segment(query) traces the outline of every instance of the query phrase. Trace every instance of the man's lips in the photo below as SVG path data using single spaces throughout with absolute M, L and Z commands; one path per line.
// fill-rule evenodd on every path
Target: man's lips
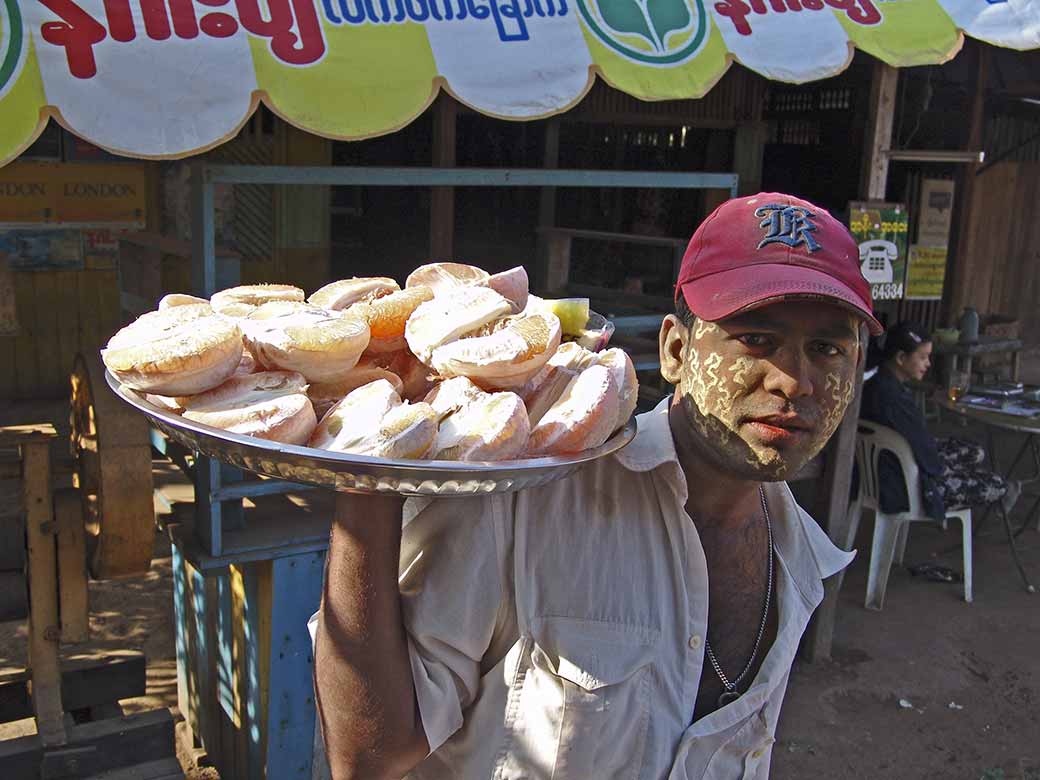
M 755 423 L 770 427 L 787 430 L 796 431 L 811 431 L 813 426 L 801 416 L 793 414 L 791 415 L 772 415 L 747 418 L 747 422 Z
M 811 433 L 812 427 L 805 419 L 795 415 L 772 415 L 763 417 L 747 418 L 744 423 L 753 431 L 756 438 L 760 439 L 763 443 L 776 445 L 783 444 L 791 444 Z

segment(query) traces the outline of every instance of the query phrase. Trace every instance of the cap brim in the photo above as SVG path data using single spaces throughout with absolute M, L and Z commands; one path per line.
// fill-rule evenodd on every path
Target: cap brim
M 784 300 L 819 300 L 841 306 L 863 319 L 872 335 L 879 335 L 885 330 L 873 315 L 869 304 L 854 291 L 831 276 L 813 269 L 784 263 L 761 264 L 728 270 L 690 281 L 682 285 L 681 291 L 689 308 L 697 317 L 709 321 L 721 320 L 747 310 L 761 307 Z

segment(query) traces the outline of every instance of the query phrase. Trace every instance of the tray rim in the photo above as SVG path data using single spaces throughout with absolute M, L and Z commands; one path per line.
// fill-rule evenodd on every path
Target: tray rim
M 256 456 L 288 464 L 310 461 L 333 471 L 364 470 L 370 474 L 430 480 L 451 480 L 461 473 L 468 479 L 491 479 L 508 476 L 517 472 L 542 473 L 559 469 L 572 469 L 622 450 L 636 437 L 637 425 L 634 415 L 602 445 L 572 455 L 495 461 L 459 461 L 447 460 L 391 459 L 343 453 L 297 445 L 286 444 L 230 432 L 189 420 L 151 404 L 134 390 L 123 385 L 106 366 L 104 379 L 117 396 L 150 418 L 195 438 L 202 437 L 246 449 Z

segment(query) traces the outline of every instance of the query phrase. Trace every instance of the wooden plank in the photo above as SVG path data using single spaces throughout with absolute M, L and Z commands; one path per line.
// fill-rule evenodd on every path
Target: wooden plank
M 149 446 L 110 447 L 105 450 L 102 436 L 102 457 L 100 462 L 101 514 L 102 531 L 91 569 L 96 578 L 110 578 L 140 574 L 148 571 L 155 542 L 155 530 L 151 452 Z
M 101 319 L 96 291 L 97 280 L 100 272 L 96 271 L 84 271 L 77 274 L 77 306 L 79 314 L 79 341 L 80 351 L 84 354 L 95 354 L 103 345 Z
M 125 699 L 146 695 L 146 662 L 143 652 L 126 651 L 119 655 L 100 659 L 94 658 L 74 658 L 63 663 L 61 679 L 61 691 L 63 707 L 68 711 L 89 708 Z M 28 684 L 30 675 L 28 671 L 4 676 L 0 684 L 0 723 L 32 716 L 32 699 Z
M 103 343 L 107 343 L 108 339 L 122 326 L 120 297 L 117 271 L 98 271 L 99 277 L 98 282 L 99 308 L 101 315 L 101 336 Z
M 887 182 L 889 159 L 883 151 L 891 147 L 892 129 L 896 108 L 896 100 L 899 74 L 897 69 L 880 61 L 875 61 L 872 79 L 869 113 L 864 149 L 865 153 L 862 165 L 860 191 L 863 198 L 870 200 L 884 200 Z
M 21 620 L 28 616 L 28 602 L 25 575 L 22 569 L 0 571 L 0 622 Z M 0 722 L 4 722 L 4 718 L 0 717 Z M 19 540 L 20 549 L 23 542 Z M 2 703 L 0 703 L 0 710 L 2 710 Z
M 818 491 L 814 517 L 827 532 L 832 542 L 843 549 L 847 546 L 850 521 L 848 509 L 858 421 L 862 397 L 863 362 L 857 369 L 855 394 L 838 429 L 827 446 L 823 467 L 823 476 Z M 810 661 L 830 658 L 839 594 L 843 579 L 844 571 L 824 581 L 824 599 L 811 618 L 802 647 L 805 658 Z M 867 343 L 866 326 L 861 324 L 861 346 Z
M 324 554 L 309 553 L 302 555 L 276 559 L 272 563 L 274 589 L 271 616 L 271 660 L 268 695 L 267 729 L 268 735 L 266 767 L 268 777 L 289 780 L 310 780 L 312 747 L 316 711 L 313 692 L 313 651 L 306 620 L 319 606 L 324 565 Z
M 56 271 L 54 275 L 58 296 L 59 315 L 58 328 L 58 363 L 62 395 L 67 394 L 69 387 L 69 377 L 76 354 L 80 351 L 80 338 L 77 277 L 81 271 Z
M 80 492 L 76 489 L 65 489 L 54 492 L 54 511 L 57 528 L 58 575 L 61 630 L 61 641 L 65 643 L 77 643 L 86 641 L 89 635 L 88 616 L 88 593 L 86 563 L 86 537 Z
M 233 648 L 232 600 L 230 576 L 227 572 L 212 578 L 216 580 L 215 629 L 215 651 L 217 698 L 218 706 L 215 710 L 219 735 L 219 748 L 211 751 L 210 757 L 222 777 L 236 778 L 241 776 L 237 763 L 236 735 L 241 723 L 236 705 Z
M 435 261 L 452 259 L 454 251 L 455 216 L 455 195 L 453 187 L 432 187 L 431 192 L 430 223 L 430 258 Z M 456 163 L 457 130 L 457 102 L 448 94 L 442 91 L 433 106 L 432 154 L 432 167 L 445 168 L 454 167 Z
M 0 765 L 3 769 L 5 780 L 38 780 L 43 751 L 38 735 L 0 740 Z
M 23 314 L 20 318 L 21 327 L 15 338 L 15 360 L 16 398 L 38 398 L 41 385 L 38 371 L 35 318 L 31 314 L 35 305 L 35 290 L 31 272 L 20 271 L 14 274 L 15 279 L 16 305 Z
M 548 238 L 545 231 L 556 224 L 556 201 L 557 187 L 544 187 L 540 189 L 539 198 L 537 245 L 537 265 L 531 281 L 531 289 L 540 290 L 550 289 L 547 283 L 548 275 Z M 553 117 L 545 121 L 543 160 L 543 169 L 557 169 L 559 164 L 560 117 Z
M 33 443 L 46 442 L 57 437 L 58 434 L 52 423 L 41 423 L 37 424 L 17 425 L 0 427 L 0 447 L 11 447 Z
M 57 567 L 53 508 L 50 484 L 49 442 L 33 441 L 22 445 L 23 471 L 23 504 L 25 508 L 30 594 L 29 643 L 33 690 L 33 701 L 38 733 L 45 748 L 66 743 L 60 687 L 60 666 L 58 652 L 60 629 L 58 610 Z
M 40 777 L 44 780 L 76 778 L 131 766 L 146 757 L 155 760 L 174 756 L 174 721 L 168 709 L 159 709 L 120 718 L 111 718 L 77 725 L 69 728 L 69 744 L 64 750 L 48 751 L 44 753 L 40 768 Z
M 739 175 L 738 195 L 751 195 L 761 191 L 764 149 L 768 133 L 768 125 L 764 122 L 741 122 L 737 127 L 735 133 L 733 158 L 733 170 Z
M 93 775 L 83 780 L 184 780 L 185 776 L 180 764 L 176 758 L 164 758 L 139 764 L 121 769 L 112 770 Z
M 261 694 L 263 686 L 260 661 L 263 644 L 260 633 L 260 619 L 259 576 L 261 572 L 270 572 L 270 564 L 251 564 L 243 567 L 231 567 L 233 572 L 239 572 L 240 589 L 235 589 L 237 620 L 241 633 L 237 635 L 243 643 L 240 657 L 245 661 L 237 666 L 244 689 L 244 711 L 247 717 L 246 729 L 241 730 L 246 754 L 240 765 L 248 767 L 245 776 L 248 780 L 265 780 L 265 770 L 262 733 L 265 720 L 265 710 L 261 701 Z
M 33 273 L 35 299 L 32 311 L 36 321 L 35 339 L 39 381 L 38 397 L 59 397 L 64 389 L 60 360 L 59 319 L 62 315 L 59 295 L 53 271 L 41 271 Z
M 572 228 L 551 227 L 537 229 L 548 235 L 568 236 L 574 238 L 626 243 L 637 245 L 660 246 L 685 249 L 690 239 L 635 234 Z

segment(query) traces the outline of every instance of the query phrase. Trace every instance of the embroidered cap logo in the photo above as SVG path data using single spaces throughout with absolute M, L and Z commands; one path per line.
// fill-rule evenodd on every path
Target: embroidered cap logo
M 781 243 L 791 248 L 803 244 L 810 253 L 822 248 L 811 233 L 818 229 L 811 220 L 815 218 L 815 213 L 801 207 L 782 204 L 769 204 L 756 209 L 755 216 L 764 218 L 759 227 L 768 228 L 768 232 L 756 248 L 760 249 L 771 243 Z

